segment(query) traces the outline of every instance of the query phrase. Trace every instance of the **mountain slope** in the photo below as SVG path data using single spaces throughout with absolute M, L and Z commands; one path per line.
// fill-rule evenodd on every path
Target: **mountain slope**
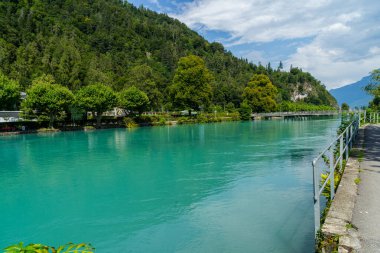
M 345 102 L 346 103 L 352 108 L 357 107 L 368 106 L 369 103 L 372 99 L 373 98 L 364 91 L 365 86 L 369 84 L 371 81 L 371 76 L 365 76 L 367 77 L 363 77 L 360 81 L 335 89 L 330 90 L 330 92 L 337 100 L 339 105 L 340 105 Z
M 159 109 L 163 107 L 170 107 L 167 91 L 172 80 L 179 58 L 191 54 L 197 55 L 203 58 L 215 77 L 213 85 L 213 104 L 222 106 L 232 103 L 237 106 L 241 103 L 243 90 L 254 73 L 266 73 L 280 92 L 279 101 L 287 101 L 299 93 L 308 95 L 302 101 L 319 105 L 335 105 L 336 101 L 326 90 L 324 86 L 310 74 L 295 67 L 289 72 L 262 66 L 257 66 L 244 59 L 240 59 L 234 56 L 219 43 L 210 43 L 182 23 L 163 14 L 159 14 L 141 7 L 137 8 L 126 2 L 119 0 L 31 0 L 25 1 L 3 0 L 0 4 L 0 70 L 9 77 L 18 80 L 24 89 L 30 86 L 33 79 L 43 74 L 52 74 L 57 82 L 74 90 L 95 82 L 101 82 L 111 86 L 115 91 L 134 85 L 146 92 L 151 100 L 154 100 L 153 109 Z

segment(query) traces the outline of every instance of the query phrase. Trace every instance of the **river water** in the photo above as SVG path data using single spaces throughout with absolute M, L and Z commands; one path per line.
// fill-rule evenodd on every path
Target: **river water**
M 310 120 L 282 120 L 141 128 L 129 130 L 124 129 L 27 135 L 0 138 L 0 249 L 20 241 L 59 245 L 69 242 L 91 242 L 98 252 L 236 252 L 314 252 L 313 199 L 311 160 L 331 141 L 339 124 L 339 118 L 321 118 Z

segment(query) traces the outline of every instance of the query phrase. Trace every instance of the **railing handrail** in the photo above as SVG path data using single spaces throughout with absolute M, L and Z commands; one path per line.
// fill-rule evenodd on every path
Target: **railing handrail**
M 313 163 L 314 165 L 316 161 L 322 157 L 324 153 L 330 149 L 343 135 L 344 138 L 344 135 L 348 129 L 359 119 L 354 119 L 345 129 L 338 137 L 327 146 L 328 147 L 324 149 L 317 157 L 313 159 Z

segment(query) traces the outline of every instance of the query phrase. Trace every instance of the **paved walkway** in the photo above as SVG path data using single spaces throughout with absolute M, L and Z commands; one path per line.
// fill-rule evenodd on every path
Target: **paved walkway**
M 357 198 L 354 210 L 352 224 L 358 227 L 359 236 L 361 240 L 362 248 L 360 252 L 367 253 L 380 253 L 380 125 L 370 125 L 365 128 L 364 146 L 365 154 L 364 159 L 360 166 L 361 170 L 360 174 L 361 182 L 359 185 Z

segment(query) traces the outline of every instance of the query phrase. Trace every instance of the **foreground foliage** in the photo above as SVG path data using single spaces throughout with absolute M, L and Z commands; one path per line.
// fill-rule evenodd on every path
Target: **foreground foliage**
M 21 241 L 19 244 L 13 245 L 8 247 L 4 249 L 4 253 L 69 253 L 73 252 L 78 253 L 91 253 L 95 252 L 95 248 L 94 248 L 89 244 L 82 243 L 80 244 L 75 244 L 71 243 L 61 246 L 57 248 L 54 247 L 41 244 L 30 244 L 25 246 Z

